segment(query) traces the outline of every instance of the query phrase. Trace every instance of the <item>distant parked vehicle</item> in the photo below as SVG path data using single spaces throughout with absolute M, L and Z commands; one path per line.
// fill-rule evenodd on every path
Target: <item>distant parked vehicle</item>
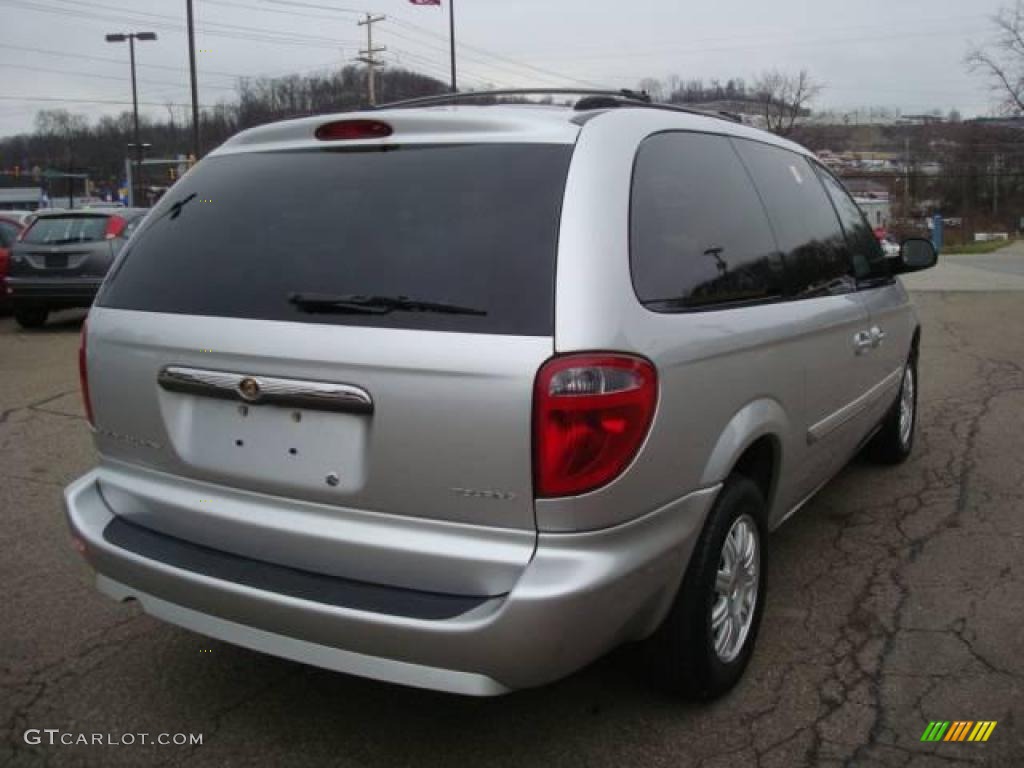
M 91 202 L 83 206 L 83 209 L 89 210 L 124 209 L 126 206 L 122 203 L 118 201 L 94 201 L 96 202 Z
M 44 325 L 50 312 L 59 309 L 90 306 L 108 270 L 134 227 L 146 211 L 141 209 L 123 209 L 116 211 L 65 211 L 40 213 L 22 234 L 11 253 L 7 293 L 12 303 L 16 320 L 23 328 L 36 328 Z
M 18 218 L 8 216 L 6 212 L 0 215 L 0 313 L 6 314 L 10 307 L 10 301 L 7 294 L 6 280 L 9 268 L 10 258 L 10 252 L 23 228 Z
M 21 226 L 26 226 L 29 222 L 39 211 L 17 210 L 0 210 L 0 217 L 17 222 Z

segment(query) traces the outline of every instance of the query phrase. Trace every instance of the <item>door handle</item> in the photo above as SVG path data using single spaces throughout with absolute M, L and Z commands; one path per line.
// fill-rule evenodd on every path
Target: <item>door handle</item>
M 861 354 L 869 350 L 875 346 L 875 342 L 872 334 L 868 331 L 859 331 L 853 335 L 853 346 L 856 354 Z
M 872 340 L 872 346 L 877 348 L 886 337 L 886 333 L 877 326 L 873 326 L 870 330 L 869 333 Z

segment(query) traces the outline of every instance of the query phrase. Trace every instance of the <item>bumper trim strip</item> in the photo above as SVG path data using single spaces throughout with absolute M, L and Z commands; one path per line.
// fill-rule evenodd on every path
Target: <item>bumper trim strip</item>
M 115 516 L 103 530 L 103 538 L 107 543 L 146 558 L 183 570 L 257 589 L 342 608 L 424 620 L 446 620 L 462 615 L 494 598 L 443 594 L 374 584 L 301 570 L 231 554 L 166 535 L 127 521 L 123 517 Z

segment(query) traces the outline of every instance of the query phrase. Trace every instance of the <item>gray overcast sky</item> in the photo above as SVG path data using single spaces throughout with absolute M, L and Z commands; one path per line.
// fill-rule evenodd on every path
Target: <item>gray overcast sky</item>
M 965 72 L 962 61 L 969 44 L 989 37 L 989 17 L 1010 0 L 817 0 L 729 0 L 703 3 L 666 0 L 559 0 L 457 0 L 456 21 L 462 86 L 606 85 L 632 88 L 642 77 L 750 78 L 770 66 L 794 71 L 804 67 L 827 86 L 816 107 L 891 106 L 907 112 L 957 108 L 966 114 L 987 114 L 991 101 L 985 82 Z M 104 32 L 156 30 L 159 41 L 138 44 L 140 101 L 158 104 L 188 101 L 185 0 L 0 0 L 0 136 L 31 129 L 35 110 L 60 106 L 92 118 L 130 108 L 127 45 L 106 44 Z M 365 38 L 355 10 L 386 14 L 388 20 L 375 26 L 375 42 L 389 47 L 385 60 L 447 79 L 447 8 L 413 6 L 408 0 L 194 0 L 197 14 L 201 104 L 231 98 L 236 76 L 308 72 L 350 61 Z M 149 113 L 167 115 L 163 107 L 146 107 Z

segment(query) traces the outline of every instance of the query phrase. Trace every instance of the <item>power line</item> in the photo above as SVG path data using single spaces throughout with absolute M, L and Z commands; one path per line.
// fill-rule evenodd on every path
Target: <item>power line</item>
M 119 11 L 117 16 L 92 11 L 86 12 L 68 8 L 57 8 L 50 6 L 40 6 L 24 0 L 0 0 L 0 3 L 22 9 L 93 21 L 101 19 L 123 23 L 126 21 L 143 23 L 149 26 L 183 35 L 185 34 L 185 25 L 158 20 L 174 18 L 161 15 L 129 11 L 110 6 L 91 5 L 90 7 L 103 8 Z M 341 41 L 295 33 L 279 34 L 270 30 L 209 22 L 200 29 L 207 36 L 307 47 L 337 48 Z M 348 44 L 355 44 L 354 41 L 342 41 Z M 222 29 L 213 29 L 214 24 Z
M 517 61 L 513 59 L 467 43 L 459 43 L 457 47 L 477 52 L 481 55 L 508 63 L 518 68 L 541 74 L 549 79 L 554 78 L 564 82 L 565 80 L 590 87 L 603 87 L 599 83 L 569 76 L 562 73 Z M 417 24 L 395 17 L 392 21 L 401 26 L 424 35 L 444 40 L 443 36 Z
M 12 64 L 4 64 L 3 68 L 67 75 L 124 82 L 129 81 L 128 77 L 112 75 L 97 74 L 71 70 L 50 68 L 36 67 L 28 65 Z M 141 80 L 137 81 L 141 84 L 179 86 L 183 87 L 187 84 L 176 83 L 160 80 Z M 226 90 L 234 90 L 234 86 L 230 86 L 207 84 L 207 88 Z
M 436 77 L 443 82 L 448 77 L 449 73 L 442 65 L 432 59 L 402 49 L 398 49 L 392 46 L 391 52 L 398 60 L 411 59 L 415 65 L 415 71 L 424 71 Z M 494 85 L 511 87 L 508 83 L 483 77 L 472 71 L 461 68 L 460 73 L 461 79 L 474 82 L 479 86 L 485 87 Z
M 258 27 L 252 27 L 215 21 L 207 21 L 203 29 L 207 34 L 211 33 L 208 27 L 217 27 L 234 31 L 255 33 L 261 35 L 278 35 L 312 40 L 331 41 L 327 38 L 307 35 L 301 33 L 279 33 L 275 30 Z M 185 30 L 187 26 L 180 23 L 177 16 L 153 13 L 148 11 L 138 11 L 118 6 L 113 6 L 94 2 L 90 2 L 90 8 L 101 8 L 116 12 L 120 15 L 128 14 L 142 18 L 148 23 L 153 19 L 170 22 L 176 30 Z M 49 1 L 72 5 L 77 7 L 81 4 L 76 0 L 51 0 Z M 18 0 L 18 2 L 26 2 L 26 0 Z M 59 12 L 62 9 L 53 9 Z
M 527 64 L 470 44 L 459 42 L 457 46 L 460 51 L 460 59 L 468 59 L 486 66 L 499 68 L 523 78 L 528 71 L 535 79 L 537 73 L 549 80 L 554 80 L 561 84 L 567 80 L 592 87 L 601 87 L 597 83 L 569 76 L 561 73 Z M 309 9 L 363 15 L 365 11 L 294 0 L 264 0 L 265 3 L 293 8 Z M 389 15 L 387 20 L 422 35 L 433 37 L 448 43 L 446 37 L 399 16 Z M 402 35 L 390 29 L 389 33 L 431 49 L 448 53 L 447 48 L 442 48 Z M 482 56 L 506 63 L 499 64 L 466 54 L 463 49 L 473 51 Z M 328 18 L 330 17 L 318 14 L 310 18 Z
M 335 17 L 328 14 L 318 14 L 300 13 L 291 9 L 287 10 L 234 2 L 229 2 L 226 0 L 204 0 L 204 4 L 244 9 L 253 11 L 283 15 L 291 17 L 298 16 L 315 19 L 334 19 Z M 352 9 L 343 12 L 361 15 L 365 12 Z M 279 3 L 282 5 L 293 5 L 290 3 Z
M 0 100 L 7 101 L 76 103 L 91 104 L 102 104 L 119 106 L 124 105 L 132 105 L 131 101 L 104 99 L 87 99 L 67 97 L 38 96 L 28 97 L 22 96 L 0 95 Z M 188 103 L 164 103 L 139 101 L 140 105 L 157 107 L 172 106 L 192 106 Z M 204 108 L 212 108 L 213 105 L 200 105 Z
M 112 63 L 123 65 L 123 61 L 117 58 L 78 53 L 4 43 L 3 48 L 54 56 Z M 183 67 L 140 62 L 136 65 L 140 68 L 158 69 L 183 73 L 188 71 Z M 238 73 L 208 70 L 203 73 L 234 78 L 247 76 Z
M 474 62 L 486 67 L 502 70 L 508 75 L 509 74 L 522 78 L 527 73 L 515 70 L 508 66 L 487 61 L 478 57 L 462 53 L 459 60 L 466 60 Z M 387 33 L 399 38 L 422 46 L 431 50 L 442 52 L 447 55 L 448 51 L 438 46 L 434 46 L 415 39 L 391 29 Z M 546 80 L 557 80 L 558 84 L 563 84 L 564 78 L 556 78 L 544 76 Z

